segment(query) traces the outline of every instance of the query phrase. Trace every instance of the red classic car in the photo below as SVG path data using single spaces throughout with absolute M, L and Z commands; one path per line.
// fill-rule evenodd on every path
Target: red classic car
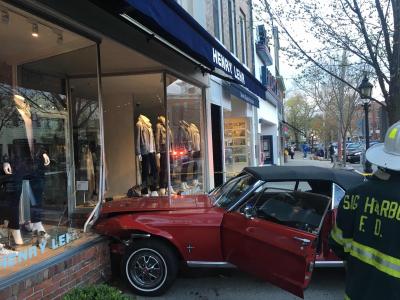
M 309 284 L 314 266 L 338 266 L 342 264 L 334 255 L 328 246 L 328 235 L 335 219 L 335 209 L 346 190 L 362 183 L 364 178 L 355 172 L 314 167 L 270 167 L 246 167 L 242 173 L 206 195 L 193 195 L 145 198 L 133 198 L 106 203 L 96 224 L 97 231 L 114 239 L 112 251 L 122 254 L 122 273 L 129 284 L 137 294 L 153 296 L 162 294 L 173 282 L 177 275 L 179 263 L 183 262 L 192 267 L 236 267 L 272 283 L 302 298 L 303 291 Z

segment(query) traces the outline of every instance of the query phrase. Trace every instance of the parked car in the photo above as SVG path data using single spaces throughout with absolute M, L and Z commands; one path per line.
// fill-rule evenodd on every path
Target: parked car
M 351 163 L 360 163 L 361 159 L 361 156 L 364 150 L 365 150 L 364 145 L 360 144 L 355 144 L 354 146 L 348 147 L 347 146 L 346 153 L 346 160 Z
M 105 203 L 95 227 L 98 232 L 112 238 L 111 252 L 121 255 L 122 273 L 128 283 L 136 294 L 148 296 L 160 295 L 168 289 L 177 275 L 179 263 L 184 263 L 190 267 L 235 267 L 272 283 L 302 298 L 303 290 L 309 285 L 314 266 L 330 267 L 343 265 L 328 246 L 328 236 L 335 219 L 335 210 L 346 190 L 363 183 L 364 177 L 352 171 L 313 167 L 292 167 L 264 166 L 245 168 L 242 173 L 206 195 L 194 195 L 133 198 Z

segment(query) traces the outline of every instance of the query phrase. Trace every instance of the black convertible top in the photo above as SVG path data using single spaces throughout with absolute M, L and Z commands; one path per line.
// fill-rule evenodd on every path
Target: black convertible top
M 261 166 L 259 167 L 247 167 L 243 170 L 251 174 L 260 180 L 267 181 L 276 181 L 285 180 L 289 181 L 302 180 L 311 180 L 332 181 L 339 185 L 346 190 L 359 185 L 364 181 L 364 176 L 354 171 L 348 170 L 335 169 L 311 166 Z

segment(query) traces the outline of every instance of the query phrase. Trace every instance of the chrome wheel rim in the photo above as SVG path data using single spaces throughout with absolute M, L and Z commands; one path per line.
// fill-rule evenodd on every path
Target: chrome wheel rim
M 129 280 L 137 289 L 145 291 L 154 291 L 165 282 L 166 276 L 166 265 L 164 260 L 159 253 L 151 249 L 141 249 L 133 253 L 129 258 L 126 270 L 128 275 Z

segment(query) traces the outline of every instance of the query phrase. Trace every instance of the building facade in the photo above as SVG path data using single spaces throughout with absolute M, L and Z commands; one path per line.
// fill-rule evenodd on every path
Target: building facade
M 173 0 L 143 1 L 78 1 L 74 2 L 13 0 L 0 2 L 1 17 L 0 30 L 0 140 L 1 162 L 0 185 L 0 299 L 31 297 L 55 299 L 80 282 L 68 280 L 71 272 L 85 284 L 107 279 L 110 263 L 105 259 L 90 260 L 90 254 L 107 255 L 106 242 L 89 231 L 104 201 L 115 201 L 128 195 L 156 196 L 163 195 L 186 194 L 204 193 L 238 172 L 245 166 L 256 164 L 258 121 L 256 117 L 260 99 L 266 99 L 266 88 L 253 75 L 251 11 L 246 1 L 232 1 L 227 5 L 232 11 L 231 41 L 222 15 L 220 23 L 210 23 L 208 16 L 198 13 L 198 7 L 218 13 L 225 1 L 208 2 L 196 1 L 180 6 Z M 201 26 L 201 22 L 222 35 L 219 42 Z M 192 11 L 194 18 L 181 8 L 185 6 Z M 82 260 L 91 267 L 77 266 Z M 230 45 L 236 48 L 236 54 L 228 50 Z M 240 48 L 240 40 L 250 41 Z
M 279 40 L 276 29 L 272 28 L 268 31 L 263 23 L 255 26 L 254 34 L 255 38 L 255 76 L 267 87 L 266 100 L 260 102 L 260 106 L 258 110 L 259 126 L 260 152 L 260 163 L 265 164 L 273 164 L 280 165 L 282 161 L 284 143 L 282 133 L 283 107 L 284 92 L 285 88 L 282 79 L 279 74 Z
M 265 52 L 270 58 L 270 63 L 262 62 L 256 47 L 261 45 L 259 41 L 255 42 L 256 33 L 253 22 L 253 2 L 246 0 L 206 0 L 202 1 L 184 0 L 179 0 L 178 3 L 185 9 L 212 35 L 243 65 L 263 84 L 266 90 L 266 97 L 260 97 L 231 83 L 216 76 L 210 76 L 210 87 L 207 91 L 207 97 L 211 103 L 211 112 L 213 128 L 212 136 L 213 146 L 213 168 L 215 185 L 219 185 L 229 178 L 237 174 L 246 166 L 269 164 L 279 164 L 281 155 L 279 130 L 280 124 L 278 111 L 282 108 L 282 96 L 279 92 L 279 85 L 273 74 L 266 68 L 269 66 L 276 67 L 271 56 L 274 52 Z M 262 72 L 261 65 L 265 66 Z

